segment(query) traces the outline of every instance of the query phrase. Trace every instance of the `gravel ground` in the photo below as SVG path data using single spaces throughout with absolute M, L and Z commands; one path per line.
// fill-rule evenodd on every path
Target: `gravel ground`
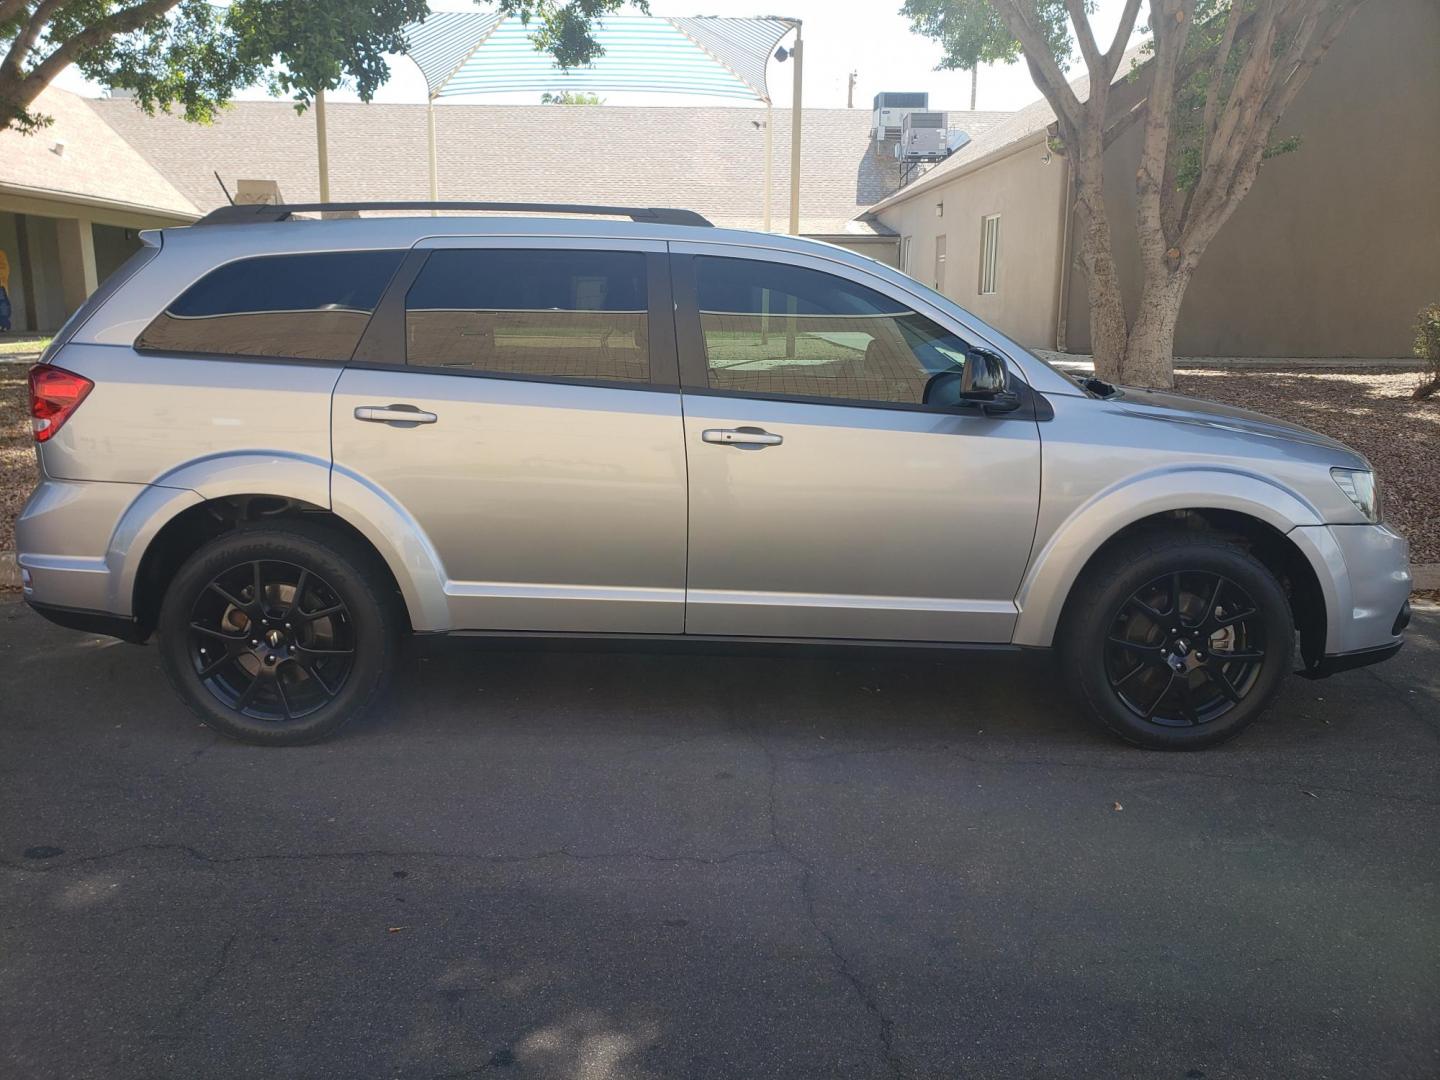
M 36 463 L 27 412 L 26 366 L 17 364 L 0 365 L 0 551 L 14 550 L 13 522 L 35 481 Z
M 1440 396 L 1421 402 L 1410 398 L 1419 376 L 1412 372 L 1371 372 L 1348 370 L 1313 370 L 1302 373 L 1248 370 L 1236 371 L 1190 369 L 1177 373 L 1177 390 L 1181 393 L 1254 409 L 1335 437 L 1365 455 L 1378 471 L 1387 521 L 1410 540 L 1412 563 L 1440 563 Z
M 1409 372 L 1308 371 L 1304 373 L 1194 369 L 1179 372 L 1176 385 L 1179 392 L 1262 411 L 1333 436 L 1361 451 L 1375 466 L 1381 478 L 1387 519 L 1410 540 L 1412 563 L 1440 563 L 1440 396 L 1419 403 L 1409 398 L 1418 376 Z M 34 482 L 34 457 L 25 410 L 25 366 L 0 364 L 0 551 L 13 550 L 13 520 Z

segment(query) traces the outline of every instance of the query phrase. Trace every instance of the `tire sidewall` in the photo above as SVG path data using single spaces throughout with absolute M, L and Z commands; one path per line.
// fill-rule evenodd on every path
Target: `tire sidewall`
M 183 564 L 167 588 L 157 626 L 163 666 L 175 689 L 205 723 L 226 736 L 250 743 L 275 746 L 304 744 L 326 738 L 365 709 L 383 688 L 393 662 L 394 621 L 383 598 L 363 573 L 364 560 L 319 530 L 297 527 L 249 527 L 221 536 L 202 547 Z M 355 658 L 345 684 L 335 699 L 300 720 L 283 723 L 254 719 L 235 712 L 213 696 L 200 680 L 190 656 L 189 631 L 190 614 L 198 594 L 225 569 L 256 560 L 294 563 L 319 575 L 346 605 L 355 633 Z
M 1285 681 L 1293 665 L 1295 628 L 1289 603 L 1282 587 L 1263 565 L 1242 550 L 1222 542 L 1184 540 L 1156 547 L 1123 551 L 1099 570 L 1066 628 L 1062 648 L 1068 678 L 1102 726 L 1134 745 L 1157 749 L 1199 749 L 1220 743 L 1241 731 L 1266 709 Z M 1241 703 L 1217 719 L 1194 727 L 1172 727 L 1151 723 L 1136 716 L 1120 701 L 1110 684 L 1105 665 L 1105 643 L 1109 630 L 1123 605 L 1133 593 L 1163 575 L 1174 571 L 1219 573 L 1243 588 L 1257 605 L 1264 628 L 1266 654 L 1258 680 Z

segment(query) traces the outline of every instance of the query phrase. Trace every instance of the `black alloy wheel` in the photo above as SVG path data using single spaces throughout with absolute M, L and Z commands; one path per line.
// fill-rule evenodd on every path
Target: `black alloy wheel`
M 1265 628 L 1256 603 L 1242 587 L 1220 574 L 1201 571 L 1173 571 L 1149 582 L 1124 600 L 1108 631 L 1105 665 L 1109 683 L 1121 702 L 1137 717 L 1152 724 L 1175 727 L 1210 724 L 1241 704 L 1257 684 L 1265 659 Z
M 1295 627 L 1288 596 L 1278 578 L 1241 542 L 1199 529 L 1156 529 L 1116 543 L 1092 560 L 1068 598 L 1056 641 L 1065 678 L 1092 717 L 1109 732 L 1132 744 L 1155 749 L 1198 749 L 1214 745 L 1238 733 L 1264 711 L 1284 683 L 1295 656 Z
M 351 672 L 355 656 L 355 629 L 347 606 L 320 575 L 303 566 L 272 560 L 257 559 L 228 568 L 215 576 L 197 596 L 189 616 L 190 659 L 201 682 L 224 706 L 253 719 L 282 723 L 303 719 L 337 698 Z
M 157 627 L 165 670 L 176 690 L 207 725 L 234 739 L 264 745 L 295 745 L 322 740 L 368 708 L 380 695 L 395 664 L 396 644 L 405 611 L 377 555 L 321 521 L 290 519 L 260 525 L 247 525 L 209 541 L 185 561 L 165 590 Z

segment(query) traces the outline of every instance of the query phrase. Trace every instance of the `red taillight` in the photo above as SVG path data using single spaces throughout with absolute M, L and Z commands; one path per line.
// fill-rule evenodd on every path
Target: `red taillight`
M 33 433 L 37 442 L 45 442 L 55 434 L 86 397 L 94 385 L 90 379 L 45 363 L 31 367 L 29 374 L 30 409 Z

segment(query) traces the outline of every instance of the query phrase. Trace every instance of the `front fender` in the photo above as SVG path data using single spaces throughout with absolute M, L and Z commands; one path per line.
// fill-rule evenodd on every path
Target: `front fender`
M 1298 527 L 1324 524 L 1317 508 L 1293 492 L 1264 477 L 1236 470 L 1200 466 L 1182 469 L 1168 468 L 1134 476 L 1100 491 L 1073 509 L 1046 537 L 1036 536 L 1037 547 L 1015 600 L 1020 613 L 1012 640 L 1019 645 L 1045 647 L 1052 643 L 1066 600 L 1087 563 L 1103 544 L 1127 526 L 1152 516 L 1178 510 L 1223 510 L 1246 514 L 1287 535 Z M 1311 564 L 1324 591 L 1328 612 L 1335 612 L 1335 574 L 1324 553 L 1309 543 L 1298 546 Z

